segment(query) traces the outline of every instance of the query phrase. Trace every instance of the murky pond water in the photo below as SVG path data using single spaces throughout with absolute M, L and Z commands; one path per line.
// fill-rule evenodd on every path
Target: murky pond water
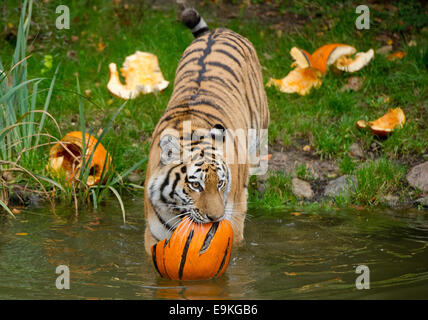
M 242 247 L 233 249 L 230 264 L 224 276 L 216 280 L 189 282 L 168 281 L 159 277 L 145 254 L 143 241 L 144 235 L 143 203 L 141 199 L 128 199 L 126 203 L 128 223 L 124 226 L 119 208 L 115 202 L 107 203 L 96 211 L 80 212 L 78 219 L 71 208 L 57 207 L 54 214 L 50 208 L 25 210 L 18 214 L 16 220 L 0 217 L 0 299 L 229 299 L 428 299 L 428 212 L 415 210 L 397 211 L 366 211 L 354 210 L 323 212 L 272 212 L 262 215 L 258 212 L 251 212 L 245 228 L 246 242 Z M 70 290 L 57 290 L 55 283 L 58 276 L 55 272 L 58 265 L 67 265 L 70 270 Z M 360 265 L 366 265 L 370 272 L 370 289 L 358 290 L 355 283 L 358 275 L 355 268 Z

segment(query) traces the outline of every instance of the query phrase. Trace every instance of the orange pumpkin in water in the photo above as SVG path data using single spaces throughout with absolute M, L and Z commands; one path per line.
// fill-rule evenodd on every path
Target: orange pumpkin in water
M 169 240 L 165 239 L 159 242 L 152 247 L 152 257 L 155 268 L 159 273 L 163 277 L 175 280 L 198 280 L 216 278 L 222 275 L 225 271 L 228 265 L 230 258 L 233 239 L 233 230 L 229 221 L 223 220 L 217 222 L 200 224 L 192 221 L 189 217 L 185 217 L 176 229 Z
M 80 173 L 83 148 L 83 136 L 81 131 L 75 131 L 69 133 L 61 139 L 61 142 L 54 145 L 50 151 L 48 169 L 49 169 L 57 173 L 64 172 L 67 180 L 70 182 L 75 181 L 79 178 Z M 86 183 L 89 187 L 90 186 L 100 183 L 102 172 L 111 169 L 111 157 L 103 146 L 99 143 L 95 150 L 94 149 L 97 143 L 97 139 L 85 132 L 85 145 L 86 153 L 85 160 L 89 161 L 91 154 L 93 153 L 92 159 L 90 165 L 89 174 Z

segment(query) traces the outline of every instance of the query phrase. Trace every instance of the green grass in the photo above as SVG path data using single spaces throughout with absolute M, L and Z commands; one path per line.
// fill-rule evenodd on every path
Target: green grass
M 252 208 L 281 209 L 299 202 L 292 192 L 291 177 L 279 172 L 278 173 L 270 174 L 267 180 L 262 183 L 264 191 L 258 190 L 257 188 L 261 183 L 257 181 L 256 177 L 251 177 L 250 184 L 251 187 L 249 193 L 249 207 Z
M 78 202 L 92 200 L 92 205 L 97 208 L 106 192 L 110 190 L 120 203 L 124 222 L 125 212 L 122 199 L 115 185 L 123 185 L 123 180 L 132 170 L 136 169 L 146 161 L 146 157 L 141 157 L 129 168 L 120 173 L 113 169 L 107 171 L 105 164 L 102 169 L 100 181 L 106 181 L 101 185 L 95 185 L 88 187 L 87 183 L 95 150 L 113 124 L 117 116 L 124 107 L 125 103 L 112 115 L 107 124 L 101 127 L 101 133 L 96 136 L 97 142 L 89 156 L 79 156 L 81 161 L 81 167 L 77 181 L 71 184 L 62 177 L 47 170 L 46 167 L 48 151 L 44 155 L 40 151 L 57 143 L 62 136 L 60 128 L 56 120 L 48 111 L 54 87 L 60 64 L 56 67 L 47 92 L 43 93 L 39 86 L 43 78 L 28 79 L 28 66 L 27 43 L 33 6 L 33 1 L 29 0 L 22 4 L 21 15 L 18 23 L 15 47 L 10 69 L 7 71 L 0 59 L 0 151 L 0 189 L 1 193 L 0 202 L 1 207 L 14 218 L 13 214 L 8 208 L 9 193 L 14 184 L 29 184 L 29 180 L 38 183 L 38 187 L 53 204 L 53 198 L 59 194 L 63 199 L 74 200 L 77 214 Z M 78 100 L 80 124 L 79 130 L 84 134 L 88 131 L 85 119 L 85 109 L 77 76 L 77 92 L 70 91 L 70 95 Z M 43 61 L 44 68 L 41 73 L 46 73 L 48 69 L 53 69 L 52 56 L 46 55 Z M 55 125 L 51 130 L 44 128 L 48 118 Z M 86 154 L 85 138 L 83 141 L 82 155 Z M 39 101 L 43 101 L 43 107 L 39 109 L 37 105 Z M 58 139 L 49 132 L 53 131 L 59 135 Z M 93 127 L 89 127 L 89 133 L 93 135 Z M 9 177 L 8 182 L 5 177 L 6 173 Z
M 266 88 L 272 120 L 269 129 L 269 141 L 288 149 L 301 148 L 304 140 L 318 158 L 336 160 L 342 174 L 354 174 L 363 179 L 361 164 L 365 161 L 351 159 L 348 154 L 349 145 L 357 141 L 367 154 L 375 141 L 380 147 L 375 157 L 381 157 L 380 164 L 367 164 L 370 169 L 379 173 L 380 177 L 399 181 L 403 175 L 402 171 L 387 171 L 390 162 L 399 161 L 403 163 L 419 158 L 428 151 L 428 50 L 427 23 L 423 14 L 427 10 L 418 3 L 392 2 L 398 11 L 372 6 L 370 30 L 357 31 L 355 27 L 355 8 L 359 3 L 352 1 L 271 1 L 278 5 L 273 9 L 283 14 L 296 14 L 308 21 L 279 34 L 278 26 L 245 16 L 245 5 L 241 0 L 225 2 L 236 6 L 237 16 L 226 19 L 214 15 L 216 5 L 201 0 L 199 9 L 211 27 L 226 26 L 247 37 L 255 46 L 262 66 L 265 84 L 271 77 L 281 78 L 288 74 L 292 61 L 289 51 L 294 45 L 311 52 L 327 42 L 342 42 L 355 46 L 358 51 L 366 51 L 370 48 L 376 49 L 386 44 L 386 38 L 391 38 L 395 49 L 407 52 L 407 56 L 401 60 L 388 61 L 384 56 L 376 55 L 367 67 L 354 74 L 328 72 L 320 88 L 303 97 L 296 94 L 284 94 L 273 88 Z M 52 0 L 47 3 L 38 1 L 34 4 L 28 54 L 32 54 L 19 67 L 26 67 L 29 84 L 22 87 L 27 110 L 47 109 L 60 126 L 60 131 L 46 114 L 30 114 L 32 121 L 42 124 L 42 128 L 25 129 L 49 133 L 52 141 L 68 132 L 82 129 L 95 135 L 99 129 L 109 127 L 102 140 L 103 145 L 114 154 L 114 167 L 117 173 L 126 173 L 131 168 L 144 178 L 145 163 L 134 166 L 148 155 L 150 135 L 166 106 L 172 91 L 175 71 L 181 55 L 192 39 L 191 33 L 177 21 L 178 10 L 173 3 L 161 10 L 154 9 L 143 2 L 135 7 L 133 1 L 127 10 L 122 3 L 116 5 L 111 1 L 69 1 L 72 27 L 68 30 L 55 29 L 55 9 L 62 1 Z M 138 50 L 152 52 L 158 56 L 161 69 L 170 86 L 158 95 L 145 95 L 130 101 L 117 113 L 124 102 L 110 95 L 106 87 L 108 79 L 108 64 L 113 61 L 120 67 L 125 57 Z M 387 140 L 380 140 L 367 131 L 359 131 L 354 124 L 359 119 L 373 120 L 381 116 L 390 108 L 401 107 L 406 114 L 407 122 L 403 129 L 395 131 Z M 261 197 L 254 195 L 251 199 L 257 206 L 274 207 L 288 203 L 298 203 L 290 194 L 290 177 L 276 176 L 269 179 L 270 189 Z M 0 38 L 2 69 L 10 70 L 16 61 L 9 62 L 14 55 L 16 43 L 5 35 L 19 26 L 19 7 L 21 2 L 8 0 L 5 18 L 8 24 Z M 48 146 L 38 148 L 32 157 L 22 157 L 21 165 L 40 175 L 46 175 L 45 168 L 48 156 Z M 383 186 L 377 179 L 372 186 L 363 183 L 359 192 L 368 194 L 352 198 L 352 204 L 379 204 L 380 195 L 374 193 L 374 186 Z M 352 75 L 364 78 L 363 86 L 356 92 L 340 90 Z M 298 177 L 311 180 L 304 168 L 299 168 Z M 101 190 L 86 190 L 86 197 L 92 198 L 93 192 L 101 195 Z M 400 190 L 400 184 L 394 182 L 387 192 Z M 7 159 L 14 159 L 19 150 L 6 154 Z M 50 139 L 41 136 L 38 144 L 46 143 Z M 81 95 L 75 83 L 78 75 Z M 102 51 L 97 50 L 99 44 L 106 46 Z M 409 46 L 410 40 L 414 40 L 417 46 Z M 22 138 L 29 132 L 20 132 Z M 20 126 L 13 131 L 25 130 Z
M 354 172 L 356 165 L 356 161 L 349 156 L 347 155 L 345 155 L 341 160 L 339 165 L 339 169 L 341 174 L 351 174 Z
M 49 105 L 56 76 L 55 72 L 44 100 L 42 109 L 36 109 L 36 102 L 40 92 L 37 88 L 43 78 L 28 79 L 26 50 L 32 12 L 32 1 L 24 1 L 18 25 L 15 50 L 13 54 L 10 68 L 6 69 L 0 58 L 0 177 L 0 184 L 1 192 L 0 203 L 3 208 L 7 208 L 9 189 L 10 185 L 3 177 L 5 173 L 9 174 L 14 173 L 23 179 L 38 184 L 38 189 L 41 189 L 48 198 L 49 194 L 45 182 L 55 185 L 55 182 L 44 176 L 39 175 L 31 169 L 40 159 L 38 150 L 43 144 L 39 142 L 42 136 L 52 137 L 49 133 L 44 130 L 44 124 L 47 117 L 52 117 L 48 112 Z M 12 216 L 12 211 L 5 209 Z M 36 114 L 40 115 L 36 120 Z M 19 182 L 20 178 L 15 179 Z
M 391 161 L 386 159 L 378 159 L 378 160 L 367 163 L 355 171 L 355 175 L 357 179 L 357 189 L 353 196 L 353 202 L 363 205 L 375 206 L 383 202 L 384 197 L 398 192 L 402 190 L 402 179 L 405 173 L 405 167 L 395 164 Z

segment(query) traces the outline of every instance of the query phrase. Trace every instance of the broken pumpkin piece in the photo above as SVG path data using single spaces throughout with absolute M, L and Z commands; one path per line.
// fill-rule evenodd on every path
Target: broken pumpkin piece
M 81 131 L 75 131 L 69 133 L 58 143 L 53 146 L 50 151 L 49 158 L 48 169 L 57 174 L 64 173 L 68 182 L 76 181 L 79 177 L 82 164 L 83 142 Z M 86 152 L 85 161 L 89 161 L 92 153 L 93 153 L 92 159 L 89 165 L 89 174 L 87 178 L 86 185 L 91 186 L 100 183 L 101 177 L 104 169 L 104 175 L 112 166 L 112 161 L 110 156 L 101 143 L 96 146 L 97 142 L 97 139 L 85 132 L 85 146 Z
M 316 50 L 313 54 L 310 54 L 304 50 L 296 47 L 293 47 L 290 52 L 294 62 L 291 66 L 296 66 L 300 68 L 306 68 L 311 67 L 320 70 L 324 75 L 327 70 L 328 66 L 332 64 L 340 57 L 346 55 L 350 55 L 354 54 L 357 50 L 353 47 L 345 44 L 339 44 L 335 43 L 333 44 L 328 44 L 324 45 Z
M 120 70 L 122 75 L 125 79 L 125 85 L 120 82 L 118 71 L 115 63 L 110 63 L 109 66 L 110 77 L 107 86 L 108 90 L 114 95 L 123 99 L 133 99 L 142 93 L 145 94 L 160 91 L 164 89 L 168 86 L 169 82 L 164 79 L 160 69 L 157 56 L 151 53 L 137 51 L 136 53 L 126 58 L 122 68 Z
M 341 57 L 337 59 L 334 65 L 340 70 L 348 72 L 354 72 L 358 71 L 368 64 L 373 57 L 374 53 L 373 49 L 371 49 L 366 52 L 362 52 L 356 53 L 354 58 L 351 57 L 347 55 Z
M 404 112 L 401 108 L 396 108 L 394 109 L 389 109 L 385 115 L 374 121 L 370 121 L 368 124 L 371 131 L 380 136 L 384 136 L 388 134 L 397 128 L 402 128 L 406 120 Z
M 354 47 L 344 44 L 339 44 L 335 43 L 333 44 L 328 44 L 324 45 L 316 50 L 312 55 L 312 59 L 313 63 L 312 67 L 316 68 L 324 74 L 327 70 L 328 66 L 334 64 L 338 58 L 343 56 L 355 54 L 356 50 Z
M 292 67 L 305 68 L 311 67 L 313 63 L 311 54 L 310 54 L 304 50 L 296 47 L 294 47 L 290 50 L 290 54 L 294 61 L 291 66 Z
M 270 79 L 267 86 L 271 86 L 273 85 L 278 88 L 281 92 L 288 93 L 297 93 L 301 95 L 305 95 L 309 93 L 312 88 L 313 87 L 317 88 L 321 86 L 322 83 L 321 78 L 322 75 L 320 71 L 314 68 L 300 68 L 298 67 L 291 71 L 287 76 L 282 79 Z
M 275 85 L 281 91 L 287 93 L 292 93 L 296 92 L 301 95 L 305 95 L 310 92 L 312 87 L 319 88 L 322 83 L 321 79 L 328 69 L 328 66 L 334 64 L 340 70 L 351 72 L 358 71 L 372 59 L 374 52 L 371 48 L 367 53 L 357 53 L 354 59 L 350 57 L 356 52 L 355 48 L 345 44 L 334 43 L 324 45 L 316 50 L 312 55 L 300 48 L 294 47 L 289 51 L 293 59 L 292 67 L 297 67 L 282 79 L 270 79 L 267 86 Z
M 406 120 L 404 113 L 401 108 L 397 108 L 393 109 L 389 109 L 387 113 L 381 117 L 374 121 L 370 121 L 368 122 L 364 120 L 358 120 L 355 125 L 360 129 L 364 129 L 368 127 L 374 133 L 379 136 L 384 136 L 388 134 L 394 130 L 394 129 L 403 127 Z
M 406 56 L 406 52 L 400 51 L 396 51 L 398 52 L 395 52 L 389 55 L 387 59 L 388 60 L 390 61 L 396 59 L 401 59 Z
M 368 125 L 366 121 L 364 120 L 359 120 L 356 122 L 356 126 L 360 129 L 365 129 L 367 126 Z

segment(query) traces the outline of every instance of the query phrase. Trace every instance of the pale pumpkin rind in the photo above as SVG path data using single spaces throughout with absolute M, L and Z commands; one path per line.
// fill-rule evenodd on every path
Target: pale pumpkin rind
M 269 86 L 273 85 L 278 88 L 282 92 L 289 93 L 293 93 L 295 92 L 301 95 L 307 95 L 313 87 L 318 88 L 322 84 L 321 77 L 321 73 L 319 70 L 312 68 L 294 68 L 287 76 L 282 79 L 270 79 L 267 85 Z
M 385 115 L 374 121 L 369 122 L 369 127 L 371 131 L 378 135 L 382 136 L 386 135 L 390 133 L 397 128 L 402 128 L 406 120 L 404 112 L 401 108 L 397 108 L 393 109 L 389 109 Z
M 108 90 L 114 95 L 123 99 L 133 99 L 140 95 L 164 90 L 168 86 L 169 82 L 165 80 L 160 69 L 157 56 L 151 53 L 137 51 L 136 53 L 130 56 L 126 57 L 123 66 L 120 70 L 122 75 L 125 79 L 125 84 L 122 84 L 120 80 L 116 64 L 111 62 L 109 65 L 109 81 L 107 85 Z
M 374 53 L 372 49 L 365 53 L 357 53 L 354 58 L 349 57 L 356 52 L 355 48 L 345 44 L 334 43 L 324 45 L 311 54 L 300 48 L 294 47 L 290 50 L 290 54 L 293 59 L 292 67 L 296 68 L 291 70 L 287 76 L 281 79 L 275 79 L 271 78 L 266 86 L 276 86 L 281 92 L 288 93 L 297 93 L 301 95 L 305 95 L 309 93 L 312 88 L 319 88 L 322 83 L 322 78 L 326 73 L 330 65 L 335 65 L 338 69 L 349 72 L 358 71 L 370 61 L 373 57 Z
M 350 72 L 354 72 L 358 71 L 368 64 L 374 56 L 374 52 L 372 48 L 366 52 L 360 52 L 356 54 L 354 58 L 352 58 L 348 56 L 343 56 L 337 59 L 335 63 L 336 68 L 343 71 Z

